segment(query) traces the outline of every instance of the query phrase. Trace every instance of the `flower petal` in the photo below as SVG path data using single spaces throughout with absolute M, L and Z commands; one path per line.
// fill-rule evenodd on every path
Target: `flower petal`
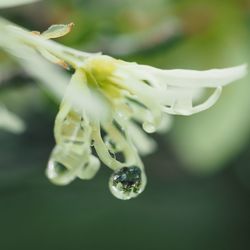
M 150 66 L 142 65 L 138 65 L 136 70 L 139 70 L 142 76 L 147 76 L 150 72 L 151 80 L 154 79 L 154 81 L 168 86 L 189 87 L 197 88 L 204 87 L 212 87 L 223 86 L 230 83 L 243 77 L 247 74 L 247 66 L 248 65 L 244 64 L 239 66 L 229 68 L 206 70 L 207 71 L 187 70 L 178 69 L 170 70 L 163 70 L 155 68 Z M 145 71 L 146 75 L 142 72 Z
M 222 86 L 215 89 L 215 90 L 206 101 L 198 105 L 194 106 L 193 105 L 194 96 L 188 92 L 187 91 L 185 96 L 185 94 L 181 96 L 176 96 L 171 105 L 165 106 L 163 107 L 163 111 L 169 114 L 186 115 L 186 116 L 194 114 L 205 110 L 209 108 L 215 104 L 219 98 L 221 94 L 222 90 Z
M 171 114 L 190 115 L 202 111 L 211 107 L 218 99 L 222 91 L 221 87 L 245 76 L 247 72 L 247 65 L 242 65 L 240 66 L 222 69 L 214 69 L 205 71 L 187 70 L 163 70 L 145 65 L 140 65 L 133 63 L 128 63 L 123 66 L 126 71 L 130 71 L 136 81 L 141 81 L 142 83 L 146 81 L 149 86 L 144 86 L 144 89 L 151 88 L 146 92 L 151 92 L 151 95 L 157 97 L 157 101 L 162 105 L 162 110 L 167 113 Z M 205 88 L 216 88 L 213 94 L 202 104 L 195 106 L 193 103 L 198 93 Z

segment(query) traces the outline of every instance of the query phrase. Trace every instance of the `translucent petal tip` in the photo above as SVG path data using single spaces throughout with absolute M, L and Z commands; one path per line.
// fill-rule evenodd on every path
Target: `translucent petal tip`
M 225 70 L 228 75 L 228 81 L 225 81 L 225 84 L 222 85 L 225 85 L 231 82 L 242 78 L 246 76 L 248 72 L 248 64 L 243 64 L 241 65 L 229 68 L 226 68 Z
M 154 69 L 153 72 L 155 78 L 156 76 L 156 80 L 162 83 L 172 86 L 189 88 L 190 87 L 194 88 L 209 87 L 214 87 L 223 86 L 240 79 L 247 75 L 248 69 L 248 64 L 243 64 L 238 66 L 226 68 L 219 68 L 207 70 L 200 71 L 196 70 L 176 69 L 170 70 L 162 70 Z

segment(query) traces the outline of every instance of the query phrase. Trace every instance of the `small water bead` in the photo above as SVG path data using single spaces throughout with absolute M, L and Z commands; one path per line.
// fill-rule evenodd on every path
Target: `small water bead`
M 117 170 L 112 174 L 110 178 L 109 185 L 111 192 L 115 197 L 119 199 L 126 200 L 133 198 L 137 196 L 144 190 L 146 183 L 146 177 L 144 172 L 139 167 L 135 166 L 130 166 L 132 167 L 123 167 Z
M 144 130 L 148 133 L 154 133 L 156 130 L 156 128 L 154 124 L 150 122 L 144 122 L 142 126 Z
M 48 165 L 46 170 L 46 174 L 50 181 L 55 184 L 58 185 L 66 185 L 73 181 L 75 178 L 76 177 L 72 170 L 70 170 L 61 163 L 52 157 L 49 160 Z

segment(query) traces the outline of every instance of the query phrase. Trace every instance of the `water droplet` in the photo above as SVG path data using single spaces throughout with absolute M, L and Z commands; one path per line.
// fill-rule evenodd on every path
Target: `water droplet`
M 143 125 L 142 124 L 144 130 L 148 133 L 154 133 L 156 130 L 156 128 L 154 124 L 150 122 L 144 122 Z
M 46 174 L 48 178 L 49 178 L 51 182 L 57 185 L 66 185 L 68 184 L 75 179 L 75 174 L 61 163 L 57 161 L 52 157 L 49 160 L 48 165 L 46 170 Z
M 117 170 L 112 174 L 110 178 L 109 185 L 111 192 L 115 197 L 119 199 L 126 200 L 133 198 L 137 196 L 144 190 L 146 183 L 146 177 L 144 172 L 139 167 L 135 166 L 130 166 L 132 167 L 123 167 Z
M 77 176 L 81 179 L 92 179 L 95 175 L 99 169 L 100 167 L 100 162 L 98 158 L 92 155 L 90 155 L 89 161 L 85 163 L 83 167 L 78 171 Z

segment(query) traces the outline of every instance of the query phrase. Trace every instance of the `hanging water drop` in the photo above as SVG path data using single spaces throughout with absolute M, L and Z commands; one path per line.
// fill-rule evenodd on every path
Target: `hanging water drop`
M 75 111 L 71 110 L 65 117 L 64 119 L 60 118 L 56 124 L 55 131 L 56 141 L 57 143 L 52 152 L 50 158 L 46 172 L 47 176 L 54 184 L 63 185 L 69 184 L 70 182 L 74 180 L 77 176 L 83 179 L 89 179 L 93 177 L 98 170 L 100 165 L 99 160 L 94 157 L 95 156 L 90 156 L 91 152 L 91 142 L 90 144 L 91 136 L 90 138 L 91 131 L 89 126 L 85 122 L 84 118 Z
M 85 162 L 84 159 L 84 154 L 80 154 L 80 155 L 71 149 L 71 150 L 63 144 L 61 145 L 56 145 L 52 151 L 48 164 L 46 172 L 47 176 L 51 181 L 53 183 L 59 185 L 66 185 L 68 184 L 76 178 L 77 172 L 79 168 L 83 166 Z
M 129 167 L 123 167 L 117 170 L 112 174 L 110 178 L 109 185 L 111 192 L 115 197 L 119 199 L 126 200 L 133 198 L 137 196 L 144 190 L 146 183 L 146 178 L 145 174 L 142 169 L 136 166 L 133 166 Z
M 49 160 L 48 165 L 46 170 L 46 174 L 50 181 L 55 184 L 58 185 L 66 185 L 68 184 L 75 179 L 75 174 L 61 163 L 55 159 L 53 158 L 53 154 L 52 156 Z
M 143 125 L 142 124 L 144 130 L 148 133 L 154 133 L 156 130 L 156 128 L 154 124 L 150 122 L 144 122 Z

